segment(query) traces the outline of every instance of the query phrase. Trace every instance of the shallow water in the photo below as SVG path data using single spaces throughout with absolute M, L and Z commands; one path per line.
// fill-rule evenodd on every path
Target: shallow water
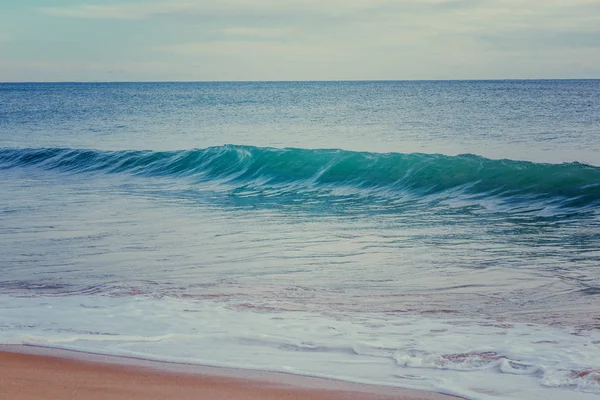
M 504 82 L 379 82 L 124 84 L 0 84 L 0 342 L 26 343 L 148 358 L 276 370 L 382 384 L 438 390 L 477 399 L 597 398 L 600 388 L 596 371 L 600 368 L 600 117 L 600 81 L 512 81 Z

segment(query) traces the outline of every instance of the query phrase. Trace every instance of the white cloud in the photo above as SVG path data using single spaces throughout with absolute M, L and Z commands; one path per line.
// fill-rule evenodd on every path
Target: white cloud
M 170 15 L 185 18 L 193 16 L 241 17 L 249 21 L 258 16 L 271 16 L 276 23 L 275 17 L 287 17 L 295 20 L 297 24 L 303 22 L 315 24 L 310 18 L 315 16 L 337 18 L 339 23 L 346 25 L 371 19 L 377 23 L 387 20 L 396 20 L 408 25 L 441 32 L 464 33 L 480 31 L 493 32 L 507 32 L 522 29 L 596 30 L 600 23 L 600 3 L 596 0 L 379 0 L 223 0 L 216 1 L 199 0 L 173 0 L 175 1 L 108 4 L 83 4 L 60 7 L 43 7 L 38 10 L 49 15 L 72 18 L 138 20 Z M 223 28 L 222 34 L 229 35 L 264 37 L 281 36 L 284 32 L 265 27 L 243 28 Z
M 173 1 L 158 3 L 128 3 L 104 5 L 98 4 L 88 4 L 59 7 L 41 7 L 40 11 L 52 15 L 66 17 L 104 19 L 142 19 L 158 15 L 179 14 L 187 15 L 192 14 L 230 14 L 269 15 L 300 12 L 310 14 L 342 14 L 375 8 L 384 4 L 392 4 L 393 0 L 289 0 L 285 1 L 277 0 L 228 0 L 212 1 L 200 0 L 190 1 Z
M 136 55 L 130 55 L 130 59 L 156 60 L 172 66 L 171 70 L 163 66 L 156 74 L 177 74 L 183 79 L 192 76 L 196 79 L 389 79 L 517 77 L 534 77 L 551 70 L 556 77 L 569 70 L 600 71 L 600 57 L 594 55 L 596 37 L 600 38 L 600 3 L 596 0 L 262 0 L 186 0 L 130 2 L 103 4 L 98 0 L 88 0 L 98 2 L 71 6 L 40 8 L 42 12 L 55 17 L 131 20 L 131 24 L 118 24 L 132 30 L 137 20 L 149 19 L 165 33 L 159 37 L 151 35 L 137 41 Z M 560 57 L 572 49 L 581 49 L 578 63 Z M 100 22 L 110 30 L 111 21 Z M 110 43 L 119 49 L 120 43 Z
M 295 33 L 293 29 L 289 28 L 265 28 L 243 27 L 231 27 L 222 29 L 217 32 L 226 36 L 240 37 L 257 38 L 280 38 L 288 36 Z
M 284 58 L 296 58 L 319 57 L 327 56 L 331 57 L 334 55 L 327 46 L 320 46 L 304 44 L 291 44 L 269 41 L 237 41 L 200 42 L 183 43 L 166 46 L 156 47 L 155 50 L 157 51 L 175 54 L 193 59 L 201 59 L 204 57 L 228 57 L 237 59 L 244 58 L 263 58 L 267 57 Z
M 186 3 L 174 2 L 170 4 L 161 4 L 157 3 L 145 4 L 129 3 L 109 5 L 95 5 L 89 4 L 59 7 L 40 7 L 39 10 L 46 14 L 63 17 L 90 19 L 144 19 L 155 15 L 177 13 L 184 13 L 190 11 L 194 11 L 193 3 Z
M 142 19 L 160 15 L 220 14 L 267 15 L 301 15 L 349 16 L 371 11 L 397 11 L 405 13 L 438 11 L 443 12 L 451 12 L 458 9 L 468 9 L 476 7 L 494 8 L 497 4 L 507 3 L 510 8 L 514 10 L 522 6 L 517 7 L 508 0 L 496 0 L 485 2 L 481 0 L 221 0 L 217 1 L 203 0 L 176 0 L 172 1 L 158 2 L 107 4 L 83 4 L 54 7 L 39 7 L 40 11 L 51 15 L 76 18 L 117 19 Z M 571 4 L 585 3 L 593 0 L 572 0 Z M 538 0 L 529 2 L 541 5 L 547 4 Z

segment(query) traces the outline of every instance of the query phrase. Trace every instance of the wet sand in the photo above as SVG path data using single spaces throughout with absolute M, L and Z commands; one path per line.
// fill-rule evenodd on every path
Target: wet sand
M 289 374 L 154 362 L 24 346 L 0 346 L 0 399 L 23 400 L 64 400 L 68 399 L 97 400 L 102 399 L 121 400 L 164 400 L 168 399 L 193 400 L 339 400 L 343 399 L 364 400 L 452 400 L 457 398 L 430 392 L 357 384 L 331 380 L 298 376 Z

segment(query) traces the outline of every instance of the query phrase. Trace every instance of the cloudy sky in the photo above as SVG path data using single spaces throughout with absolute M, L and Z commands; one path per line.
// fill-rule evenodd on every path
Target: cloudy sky
M 0 0 L 0 81 L 158 81 L 270 80 L 439 79 L 566 78 L 600 78 L 600 0 L 213 0 Z

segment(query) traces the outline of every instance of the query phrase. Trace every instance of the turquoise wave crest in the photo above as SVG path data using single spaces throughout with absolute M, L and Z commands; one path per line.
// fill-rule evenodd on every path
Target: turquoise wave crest
M 148 177 L 186 178 L 198 183 L 210 182 L 225 186 L 234 193 L 274 196 L 312 193 L 321 196 L 328 193 L 349 193 L 390 198 L 397 196 L 426 196 L 441 194 L 447 196 L 495 197 L 510 201 L 541 201 L 561 207 L 594 207 L 600 205 L 600 167 L 577 163 L 549 164 L 510 160 L 494 160 L 470 154 L 451 156 L 432 154 L 377 153 L 348 151 L 333 149 L 268 148 L 236 145 L 226 145 L 202 149 L 171 151 L 142 151 L 134 150 L 112 151 L 58 148 L 0 148 L 0 169 L 9 169 L 30 167 L 74 173 L 101 173 L 114 174 L 123 173 Z

